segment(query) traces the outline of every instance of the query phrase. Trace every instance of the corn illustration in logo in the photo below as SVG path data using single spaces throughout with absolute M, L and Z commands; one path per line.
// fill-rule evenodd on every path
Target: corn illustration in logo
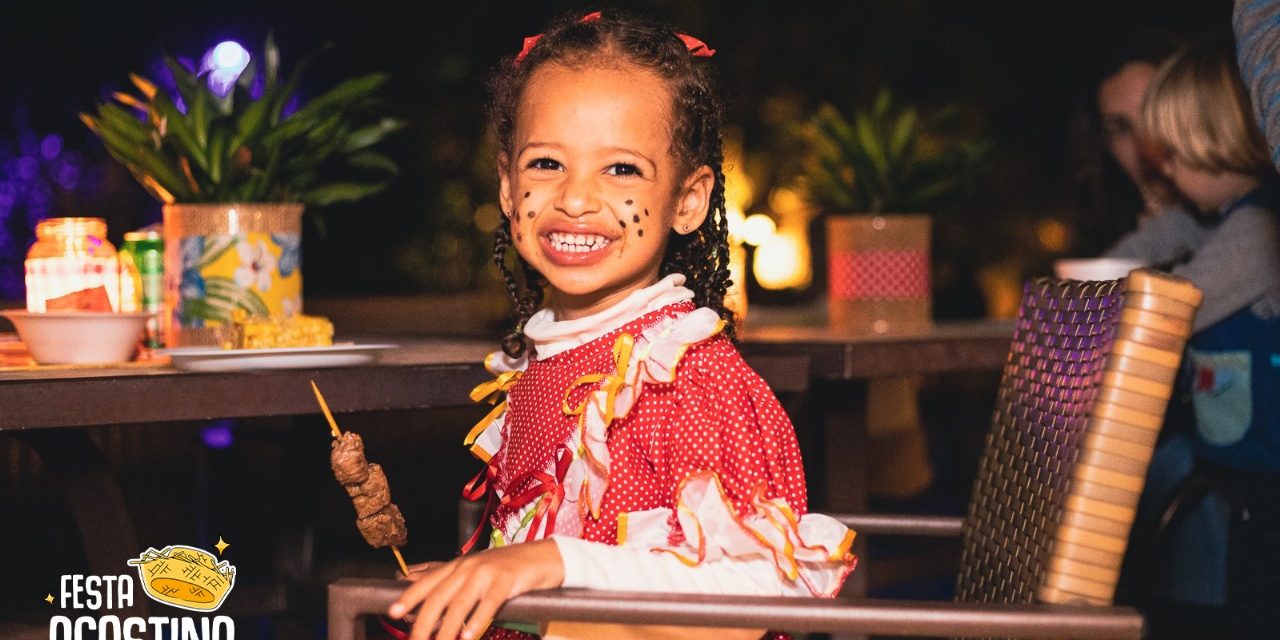
M 154 600 L 177 607 L 197 611 L 212 611 L 218 609 L 234 585 L 236 569 L 226 561 L 219 562 L 211 553 L 197 548 L 181 545 L 171 545 L 159 551 L 150 547 L 136 559 L 129 560 L 127 564 L 136 566 L 145 593 Z

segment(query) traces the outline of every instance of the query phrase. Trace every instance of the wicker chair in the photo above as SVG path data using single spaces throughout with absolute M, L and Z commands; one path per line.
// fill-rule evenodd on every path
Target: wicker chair
M 961 535 L 963 548 L 955 602 L 921 602 L 653 595 L 561 590 L 529 594 L 510 601 L 500 613 L 499 619 L 758 629 L 907 636 L 1141 638 L 1144 624 L 1136 610 L 1110 606 L 1136 506 L 1179 363 L 1202 294 L 1188 282 L 1151 271 L 1136 271 L 1123 281 L 1087 282 L 1040 279 L 1027 284 L 967 517 L 840 516 L 862 534 Z M 363 613 L 382 611 L 404 587 L 389 581 L 343 580 L 330 586 L 330 637 L 340 640 L 361 636 L 363 627 L 352 622 Z

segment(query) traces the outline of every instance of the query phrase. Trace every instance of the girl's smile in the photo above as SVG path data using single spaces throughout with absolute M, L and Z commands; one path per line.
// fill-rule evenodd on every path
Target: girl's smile
M 622 237 L 613 230 L 600 229 L 596 225 L 567 223 L 556 221 L 549 224 L 538 236 L 540 242 L 549 260 L 559 266 L 566 267 L 595 265 L 607 257 L 609 248 Z
M 508 216 L 513 244 L 523 259 L 547 280 L 551 293 L 550 303 L 558 319 L 571 319 L 603 310 L 634 291 L 657 281 L 669 234 L 694 232 L 706 217 L 714 175 L 706 166 L 690 170 L 681 166 L 672 152 L 673 97 L 665 81 L 648 69 L 628 64 L 593 65 L 589 61 L 573 68 L 551 62 L 533 71 L 519 102 L 510 156 L 504 154 L 499 163 L 501 204 Z

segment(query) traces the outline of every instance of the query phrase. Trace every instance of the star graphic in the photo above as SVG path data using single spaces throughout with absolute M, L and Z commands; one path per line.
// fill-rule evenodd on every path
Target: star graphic
M 218 542 L 214 545 L 218 551 L 220 556 L 222 555 L 226 548 L 230 546 L 230 544 L 224 541 L 220 535 Z
M 50 604 L 51 605 L 53 604 L 55 599 L 54 598 L 51 594 L 47 594 L 45 599 L 44 600 Z

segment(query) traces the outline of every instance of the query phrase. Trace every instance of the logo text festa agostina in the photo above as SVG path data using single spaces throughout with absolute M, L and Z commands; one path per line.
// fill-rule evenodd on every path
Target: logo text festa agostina
M 153 638 L 197 638 L 201 640 L 235 640 L 235 621 L 224 615 L 197 619 L 192 617 L 135 616 L 123 617 L 107 614 L 72 617 L 58 614 L 50 619 L 49 640 L 141 640 L 141 636 L 150 631 Z M 134 604 L 134 581 L 130 575 L 106 576 L 62 575 L 60 583 L 59 606 L 63 609 L 82 610 L 97 612 L 128 608 Z

